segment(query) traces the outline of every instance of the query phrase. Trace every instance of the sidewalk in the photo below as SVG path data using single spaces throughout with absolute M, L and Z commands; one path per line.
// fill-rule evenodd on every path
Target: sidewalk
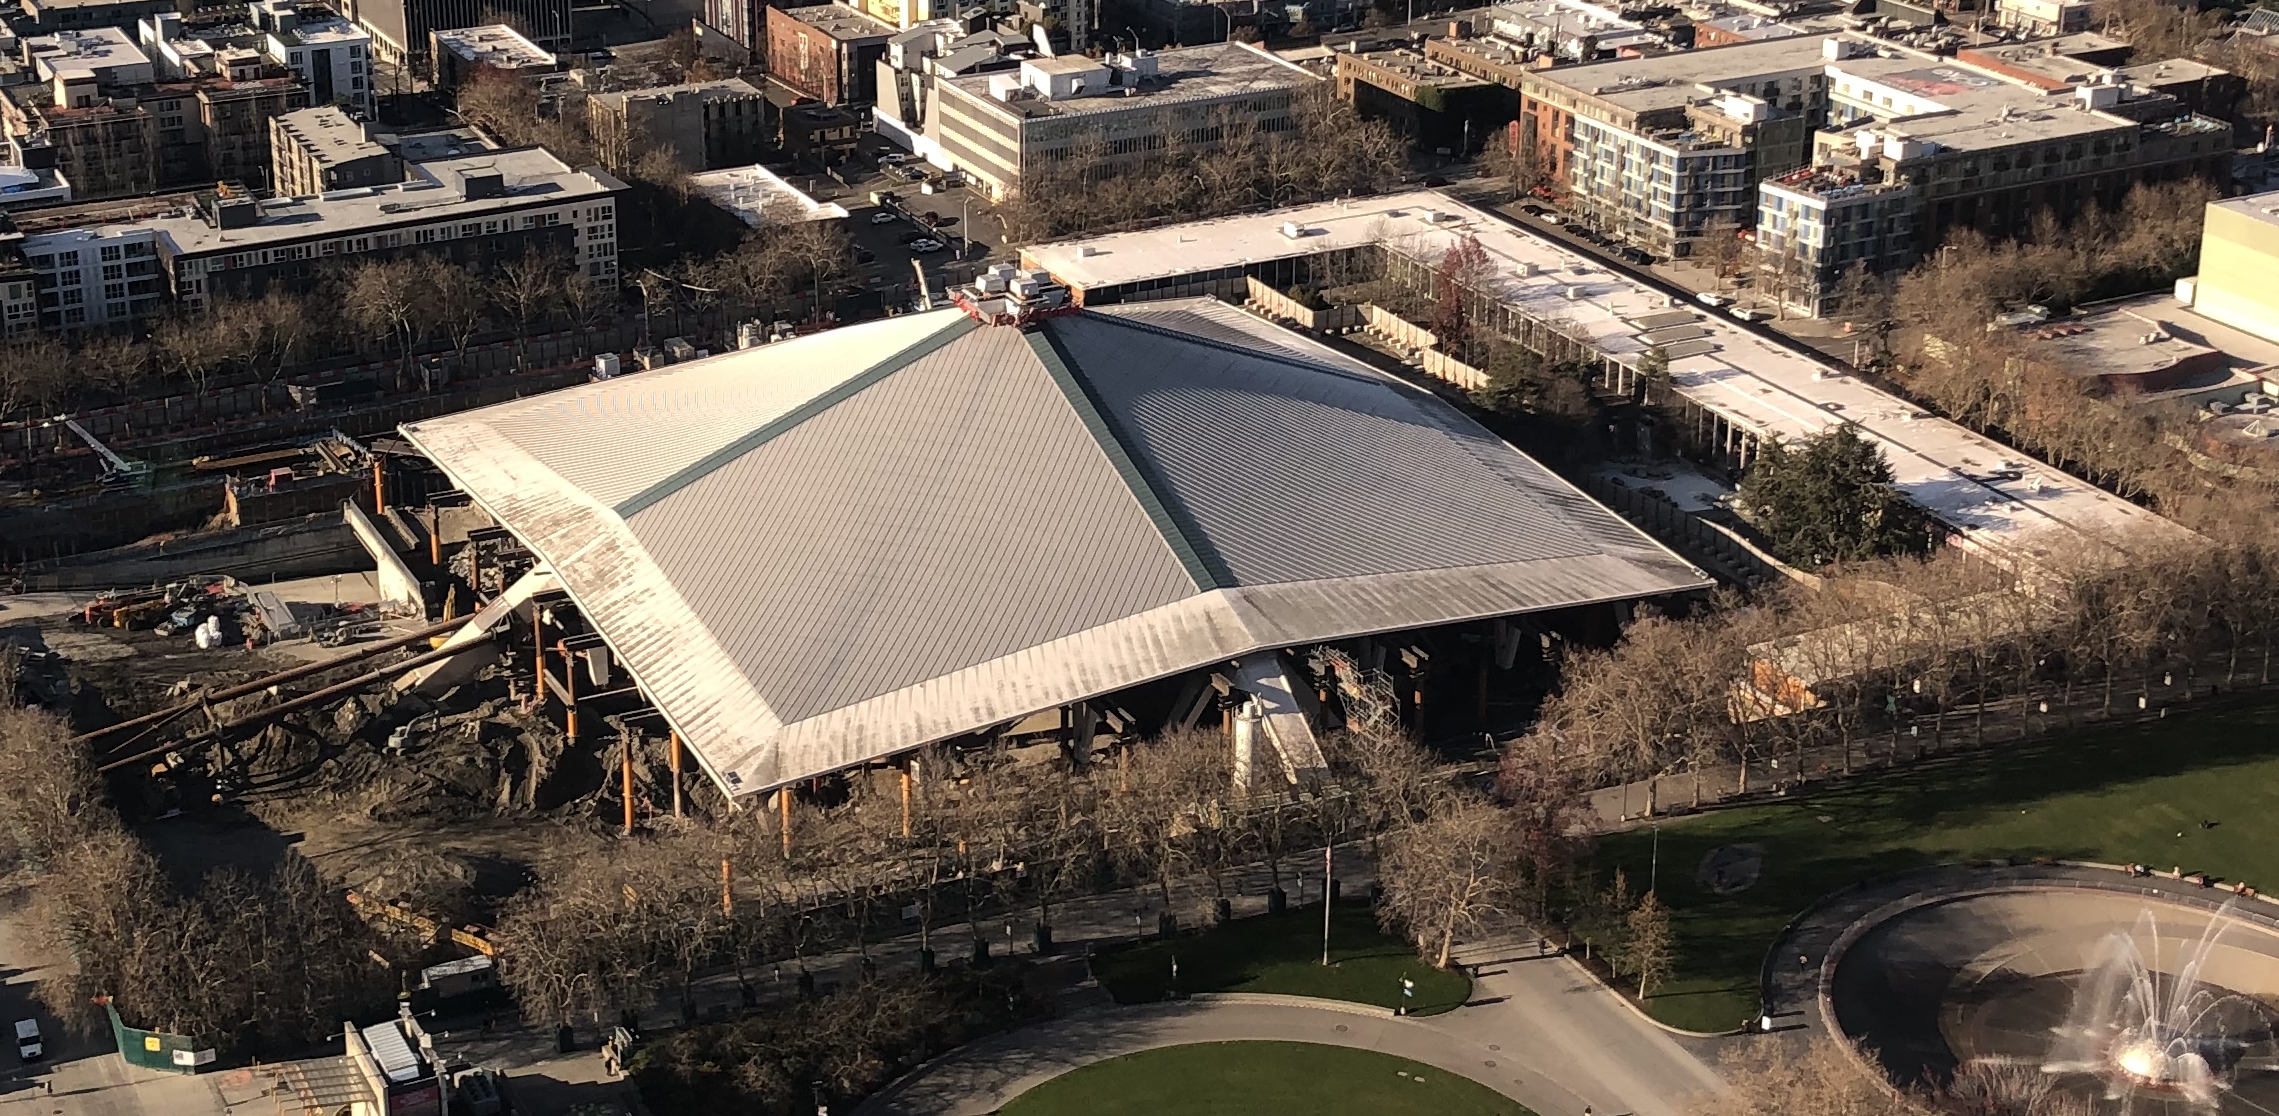
M 614 1018 L 576 1020 L 578 1056 L 556 1054 L 553 1027 L 498 1019 L 486 1033 L 480 1014 L 437 1020 L 440 1047 L 456 1060 L 573 1080 L 599 1080 L 599 1037 L 618 1021 Z M 1160 903 L 1153 887 L 1075 898 L 1054 906 L 1055 957 L 1081 958 L 1104 946 L 1153 935 Z M 980 919 L 978 927 L 962 921 L 935 927 L 927 937 L 941 966 L 970 957 L 977 931 L 993 957 L 1035 957 L 1033 906 Z M 919 970 L 919 936 L 913 931 L 859 949 L 847 948 L 807 958 L 805 966 L 821 992 L 859 979 L 866 956 L 881 974 L 914 974 Z M 734 970 L 708 972 L 692 984 L 698 1018 L 734 1017 L 744 1006 Z M 1319 901 L 1323 888 L 1319 848 L 1284 859 L 1282 878 L 1292 906 Z M 1229 880 L 1230 903 L 1237 918 L 1266 912 L 1271 883 L 1266 864 L 1247 865 Z M 1210 925 L 1213 898 L 1206 880 L 1192 879 L 1174 884 L 1172 910 L 1183 929 Z M 800 964 L 788 961 L 749 971 L 758 1003 L 778 1002 L 798 995 Z M 1363 895 L 1376 876 L 1365 845 L 1357 843 L 1337 849 L 1335 874 L 1346 897 Z M 660 1029 L 679 1024 L 679 990 L 669 985 L 658 988 L 654 1002 L 640 1017 L 647 1028 Z

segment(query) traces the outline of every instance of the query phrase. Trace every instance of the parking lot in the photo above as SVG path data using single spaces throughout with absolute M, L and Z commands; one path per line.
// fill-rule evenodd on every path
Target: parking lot
M 865 140 L 856 159 L 841 172 L 847 183 L 835 199 L 850 212 L 847 227 L 857 247 L 856 284 L 881 293 L 890 306 L 904 306 L 915 300 L 913 259 L 923 265 L 929 288 L 939 300 L 945 287 L 966 280 L 993 255 L 1008 255 L 1001 241 L 1001 227 L 984 196 L 963 186 L 937 186 L 932 193 L 923 192 L 920 181 L 928 171 L 939 180 L 939 172 L 912 158 L 902 167 L 886 168 L 876 161 L 882 155 L 908 155 L 876 135 Z M 870 200 L 873 192 L 894 195 L 883 206 Z

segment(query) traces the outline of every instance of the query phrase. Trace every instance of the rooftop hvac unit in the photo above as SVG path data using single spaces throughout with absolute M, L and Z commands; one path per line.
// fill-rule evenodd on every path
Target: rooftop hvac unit
M 1098 247 L 1091 245 L 1081 245 L 1078 250 L 1080 258 L 1085 258 L 1092 257 L 1098 254 Z
M 1539 268 L 1537 264 L 1523 261 L 1520 265 L 1520 274 L 1522 278 L 1531 278 L 1536 277 L 1539 273 Z
M 1564 288 L 1564 297 L 1572 302 L 1582 299 L 1585 294 L 1585 288 L 1580 285 L 1569 285 Z

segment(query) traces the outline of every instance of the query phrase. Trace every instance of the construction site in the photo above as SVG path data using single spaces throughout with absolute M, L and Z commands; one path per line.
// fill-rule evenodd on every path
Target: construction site
M 1359 672 L 1389 680 L 1402 722 L 1452 756 L 1483 755 L 1530 715 L 1566 645 L 1610 643 L 1636 604 L 1681 601 L 1711 579 L 1439 398 L 1331 348 L 1206 298 L 1077 311 L 1047 276 L 1001 268 L 959 295 L 958 304 L 420 420 L 366 439 L 334 430 L 190 463 L 190 473 L 229 478 L 205 541 L 161 538 L 63 564 L 0 603 L 0 662 L 19 701 L 68 715 L 128 824 L 181 880 L 303 857 L 363 915 L 417 939 L 406 995 L 513 955 L 488 927 L 568 833 L 630 836 L 702 820 L 775 829 L 789 858 L 801 817 L 859 795 L 900 796 L 907 837 L 916 765 L 987 753 L 1104 764 L 1166 730 L 1215 732 L 1242 787 L 1312 786 Z M 148 471 L 89 432 L 75 430 L 113 488 L 147 487 Z M 721 861 L 721 906 L 750 884 Z

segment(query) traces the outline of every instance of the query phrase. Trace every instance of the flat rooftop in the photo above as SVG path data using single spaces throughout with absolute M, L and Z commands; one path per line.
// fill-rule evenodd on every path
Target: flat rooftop
M 195 254 L 226 249 L 237 250 L 371 227 L 494 212 L 506 205 L 538 202 L 567 204 L 583 198 L 609 196 L 625 187 L 598 170 L 573 170 L 542 149 L 525 148 L 413 165 L 415 179 L 399 184 L 337 191 L 314 198 L 274 199 L 260 203 L 263 218 L 253 226 L 223 230 L 194 215 L 157 218 L 143 223 L 169 239 L 181 254 Z M 460 173 L 493 171 L 503 175 L 506 193 L 504 198 L 464 199 L 458 187 Z
M 841 4 L 824 4 L 784 9 L 785 14 L 842 41 L 894 36 L 899 29 L 858 9 Z
M 689 176 L 690 188 L 750 227 L 846 218 L 849 212 L 837 203 L 816 200 L 758 164 L 697 173 Z
M 2214 347 L 2183 337 L 2159 317 L 2123 308 L 2114 308 L 2104 312 L 2073 316 L 2021 329 L 2021 333 L 2045 353 L 2059 358 L 2056 362 L 2070 374 L 2080 377 L 2116 375 L 2140 376 L 2218 355 Z
M 1932 417 L 1822 361 L 1773 342 L 1731 321 L 1639 283 L 1525 229 L 1432 191 L 1418 191 L 1029 247 L 1023 259 L 1077 288 L 1114 286 L 1380 243 L 1434 259 L 1465 236 L 1475 236 L 1493 264 L 1495 291 L 1505 303 L 1555 321 L 1620 363 L 1633 363 L 1650 347 L 1640 333 L 1664 328 L 1673 314 L 1699 329 L 1708 351 L 1671 360 L 1672 379 L 1680 394 L 1763 438 L 1807 438 L 1849 421 L 1884 450 L 1899 489 L 1985 552 L 2031 564 L 2092 550 L 2126 556 L 2140 542 L 2184 536 L 2183 527 L 1953 423 Z M 1285 237 L 1284 223 L 1294 223 L 1304 235 Z
M 2261 223 L 2279 225 L 2279 191 L 2275 191 L 2243 196 L 2212 203 L 2216 207 Z
M 1416 84 L 1442 88 L 1481 86 L 1492 84 L 1430 59 L 1419 53 L 1402 47 L 1337 56 L 1367 63 L 1372 67 L 1391 72 Z
M 348 162 L 390 153 L 386 146 L 369 138 L 363 126 L 350 118 L 335 105 L 297 110 L 276 117 L 274 126 L 287 132 L 317 163 L 329 165 Z
M 373 138 L 408 162 L 426 162 L 435 160 L 457 158 L 495 149 L 495 145 L 478 130 L 470 127 L 452 128 L 393 133 L 373 133 Z
M 52 81 L 58 72 L 150 65 L 148 56 L 136 46 L 126 31 L 113 27 L 98 27 L 78 30 L 66 30 L 25 39 L 23 43 L 42 81 Z
M 1702 21 L 1696 25 L 1713 27 L 1724 33 L 1758 41 L 1805 35 L 1809 33 L 1803 28 L 1762 15 L 1739 13 Z
M 277 38 L 288 45 L 321 46 L 337 43 L 361 43 L 370 41 L 370 35 L 347 19 L 337 16 L 312 19 L 304 17 L 294 30 L 277 33 Z
M 471 27 L 432 31 L 431 35 L 437 47 L 467 61 L 507 70 L 546 68 L 556 64 L 556 56 L 533 43 L 509 26 L 496 24 Z
M 1704 95 L 1698 86 L 1722 87 L 1792 72 L 1819 70 L 1826 64 L 1822 36 L 1800 36 L 1635 58 L 1587 63 L 1535 72 L 1540 80 L 1600 99 L 1635 112 L 1679 107 Z
M 1213 100 L 1310 85 L 1322 79 L 1305 69 L 1261 49 L 1231 42 L 1157 51 L 1158 77 L 1131 96 L 1084 96 L 1052 101 L 1028 98 L 1005 103 L 992 95 L 990 86 L 994 73 L 980 73 L 947 79 L 942 83 L 1003 113 L 1031 118 L 1080 115 L 1128 110 L 1140 104 Z M 1104 64 L 1087 60 L 1087 68 L 1096 68 Z
M 765 96 L 761 89 L 740 78 L 732 78 L 723 80 L 667 86 L 658 86 L 591 95 L 589 99 L 620 109 L 630 100 L 639 99 L 670 100 L 681 95 L 692 95 L 706 102 L 714 100 Z

